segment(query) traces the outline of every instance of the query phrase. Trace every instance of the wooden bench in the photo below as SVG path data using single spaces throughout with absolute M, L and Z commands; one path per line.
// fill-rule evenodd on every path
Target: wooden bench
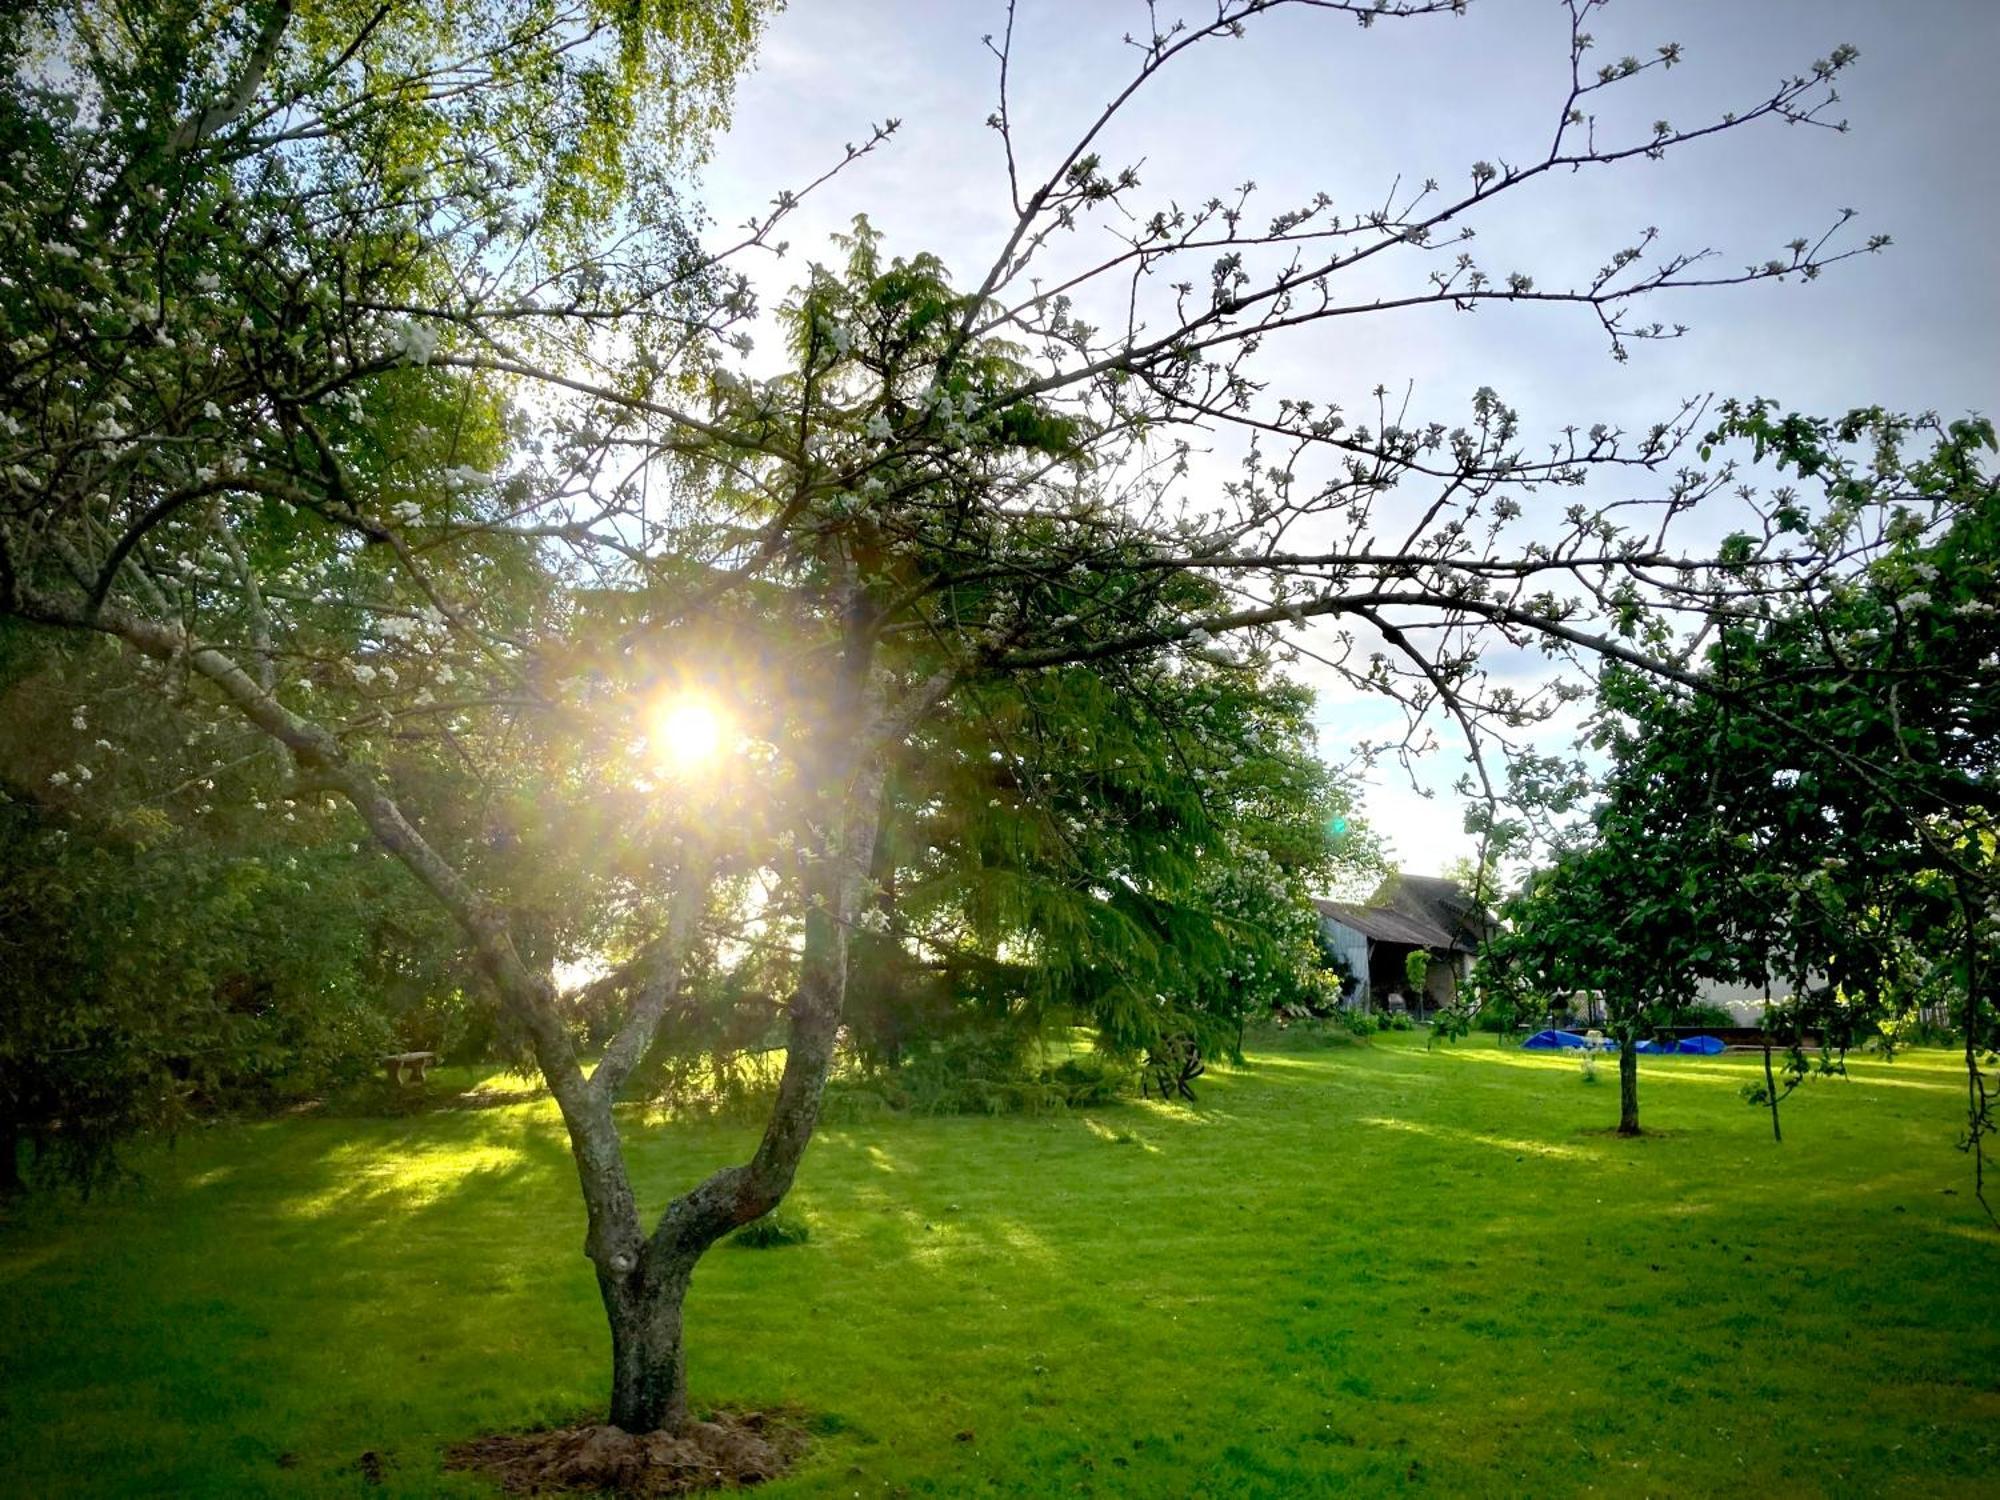
M 438 1055 L 433 1052 L 419 1051 L 382 1055 L 381 1060 L 390 1081 L 399 1086 L 421 1085 L 430 1067 L 436 1063 Z

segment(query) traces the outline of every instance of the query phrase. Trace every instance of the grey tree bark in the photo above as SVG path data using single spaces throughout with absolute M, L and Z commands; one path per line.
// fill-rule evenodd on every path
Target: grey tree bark
M 1620 1118 L 1618 1134 L 1626 1136 L 1640 1135 L 1638 1092 L 1638 1067 L 1635 1036 L 1628 1032 L 1620 1038 L 1619 1074 L 1620 1078 Z
M 616 1085 L 590 1089 L 590 1107 L 567 1119 L 591 1218 L 590 1248 L 613 1341 L 612 1423 L 634 1433 L 683 1427 L 690 1418 L 685 1367 L 684 1302 L 699 1258 L 725 1233 L 772 1210 L 789 1190 L 817 1124 L 823 1091 L 832 1067 L 846 992 L 849 936 L 867 890 L 880 813 L 884 747 L 899 737 L 896 721 L 884 721 L 873 665 L 872 621 L 857 613 L 850 623 L 840 699 L 828 727 L 829 750 L 822 770 L 828 801 L 827 831 L 807 889 L 808 905 L 797 983 L 789 1006 L 785 1064 L 764 1133 L 749 1162 L 724 1168 L 669 1203 L 652 1235 L 643 1238 L 611 1108 Z

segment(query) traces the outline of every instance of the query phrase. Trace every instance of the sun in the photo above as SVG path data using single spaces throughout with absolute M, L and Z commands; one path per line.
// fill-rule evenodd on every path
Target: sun
M 706 699 L 689 695 L 677 695 L 660 702 L 651 713 L 648 725 L 648 748 L 653 760 L 661 767 L 684 777 L 704 773 L 716 764 L 730 735 L 730 721 L 726 713 Z

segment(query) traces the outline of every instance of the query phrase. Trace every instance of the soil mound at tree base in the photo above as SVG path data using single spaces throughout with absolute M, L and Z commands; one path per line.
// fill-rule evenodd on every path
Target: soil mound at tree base
M 610 1492 L 623 1496 L 651 1497 L 746 1486 L 774 1478 L 791 1466 L 806 1448 L 809 1438 L 797 1421 L 778 1413 L 719 1411 L 678 1431 L 634 1435 L 609 1424 L 587 1424 L 534 1432 L 493 1435 L 458 1445 L 447 1452 L 446 1467 L 483 1473 L 512 1494 L 538 1494 Z

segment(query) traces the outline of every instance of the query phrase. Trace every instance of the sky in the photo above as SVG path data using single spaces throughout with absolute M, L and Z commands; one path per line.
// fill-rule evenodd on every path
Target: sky
M 1988 73 L 2000 49 L 2000 0 L 1617 0 L 1590 23 L 1603 61 L 1679 42 L 1684 61 L 1606 94 L 1606 122 L 1685 124 L 1756 100 L 1843 42 L 1861 54 L 1839 86 L 1846 133 L 1761 123 L 1699 143 L 1668 159 L 1542 180 L 1479 221 L 1481 263 L 1555 285 L 1587 274 L 1649 225 L 1675 250 L 1716 249 L 1720 268 L 1765 261 L 1854 208 L 1850 240 L 1887 232 L 1891 248 L 1835 267 L 1815 282 L 1680 293 L 1649 314 L 1690 327 L 1678 341 L 1637 345 L 1620 365 L 1588 310 L 1504 307 L 1359 318 L 1272 343 L 1260 365 L 1280 389 L 1356 407 L 1377 384 L 1413 391 L 1413 412 L 1457 423 L 1474 388 L 1490 385 L 1519 410 L 1530 434 L 1602 421 L 1643 428 L 1699 394 L 1772 396 L 1791 409 L 1831 414 L 1859 405 L 2000 413 L 2000 151 L 2000 97 Z M 1109 166 L 1140 162 L 1141 202 L 1198 201 L 1255 180 L 1265 216 L 1324 189 L 1343 209 L 1379 202 L 1393 180 L 1462 183 L 1474 160 L 1530 160 L 1545 144 L 1567 81 L 1567 15 L 1558 0 L 1472 0 L 1467 15 L 1386 22 L 1364 31 L 1348 16 L 1304 10 L 1259 18 L 1242 40 L 1195 48 L 1184 70 L 1161 75 L 1104 147 Z M 981 276 L 1012 224 L 1000 138 L 984 124 L 996 105 L 996 67 L 980 38 L 1004 27 L 1004 7 L 975 0 L 797 0 L 774 20 L 702 181 L 702 197 L 720 233 L 815 177 L 885 117 L 903 121 L 888 145 L 841 174 L 786 223 L 787 258 L 755 270 L 768 296 L 793 283 L 856 213 L 867 213 L 893 253 L 936 252 L 963 282 Z M 1009 103 L 1024 177 L 1053 162 L 1131 74 L 1137 56 L 1120 37 L 1148 23 L 1139 0 L 1031 0 L 1018 8 Z M 1404 870 L 1431 874 L 1474 849 L 1451 789 L 1465 764 L 1448 746 L 1408 777 L 1388 767 L 1369 778 L 1363 808 Z M 1319 692 L 1320 752 L 1336 766 L 1401 714 L 1307 670 Z M 1160 0 L 1162 17 L 1203 8 Z

